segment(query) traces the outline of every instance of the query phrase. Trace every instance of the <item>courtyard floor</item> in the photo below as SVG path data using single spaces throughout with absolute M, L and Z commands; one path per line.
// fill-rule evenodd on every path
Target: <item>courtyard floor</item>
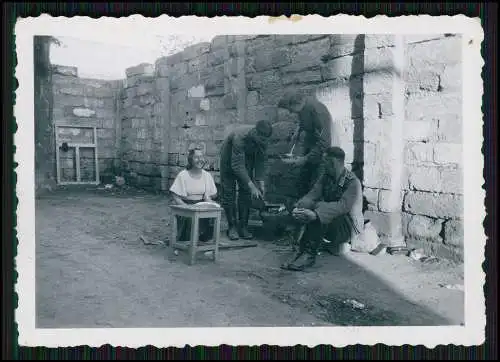
M 168 197 L 134 190 L 102 190 L 83 188 L 76 190 L 61 189 L 36 200 L 36 290 L 37 328 L 168 327 L 362 325 L 459 325 L 464 319 L 464 291 L 445 288 L 441 285 L 463 285 L 463 266 L 448 261 L 426 264 L 407 257 L 382 254 L 375 256 L 352 252 L 343 257 L 322 254 L 314 268 L 306 272 L 282 271 L 278 265 L 292 254 L 289 247 L 268 241 L 257 240 L 258 247 L 222 250 L 219 263 L 215 264 L 202 254 L 195 265 L 189 266 L 184 255 L 172 256 L 164 245 L 144 245 L 141 234 L 152 240 L 167 240 L 170 231 Z M 364 305 L 361 309 L 353 307 L 347 300 L 354 300 Z

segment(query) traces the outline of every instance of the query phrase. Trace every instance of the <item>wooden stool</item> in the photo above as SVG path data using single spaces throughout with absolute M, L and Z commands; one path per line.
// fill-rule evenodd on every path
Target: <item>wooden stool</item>
M 189 264 L 193 265 L 195 262 L 197 252 L 213 251 L 214 262 L 218 262 L 219 254 L 220 230 L 222 208 L 203 205 L 170 205 L 173 213 L 173 221 L 172 240 L 170 244 L 172 251 L 179 249 L 185 251 L 189 249 L 190 255 Z M 208 219 L 213 217 L 215 220 L 213 239 L 210 240 L 208 245 L 198 245 L 199 233 L 199 219 Z M 191 218 L 191 234 L 189 242 L 178 242 L 177 237 L 177 216 Z

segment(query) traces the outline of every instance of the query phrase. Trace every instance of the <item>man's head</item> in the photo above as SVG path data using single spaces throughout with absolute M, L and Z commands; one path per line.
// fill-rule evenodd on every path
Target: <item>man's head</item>
M 337 177 L 341 174 L 344 169 L 345 165 L 345 152 L 341 148 L 337 147 L 330 147 L 325 151 L 324 156 L 324 160 L 325 170 L 327 174 L 333 177 Z
M 305 96 L 299 92 L 291 91 L 286 93 L 285 94 L 281 99 L 278 104 L 279 109 L 280 108 L 284 108 L 290 111 L 291 112 L 297 113 L 301 111 L 305 104 Z
M 271 122 L 266 120 L 259 120 L 253 130 L 251 132 L 251 134 L 252 138 L 259 144 L 263 144 L 267 143 L 269 139 L 272 135 L 272 131 L 273 131 Z

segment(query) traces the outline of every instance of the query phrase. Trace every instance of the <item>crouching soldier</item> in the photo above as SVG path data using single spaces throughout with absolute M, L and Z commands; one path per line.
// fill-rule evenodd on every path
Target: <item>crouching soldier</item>
M 253 199 L 263 201 L 265 193 L 264 176 L 264 169 L 267 145 L 272 134 L 272 126 L 270 122 L 261 120 L 254 126 L 242 125 L 229 134 L 222 145 L 220 163 L 220 173 L 222 194 L 221 201 L 228 223 L 228 238 L 236 241 L 239 237 L 250 240 L 254 236 L 247 230 L 250 208 Z M 238 184 L 238 199 L 236 202 L 236 184 Z M 236 204 L 238 209 L 238 224 L 236 214 Z
M 299 250 L 292 260 L 282 265 L 283 269 L 299 271 L 314 265 L 316 256 L 323 239 L 329 240 L 337 250 L 344 250 L 351 240 L 362 232 L 364 225 L 362 209 L 362 190 L 360 181 L 353 173 L 345 168 L 345 152 L 339 147 L 329 147 L 324 154 L 324 170 L 310 191 L 296 203 L 295 208 L 292 213 L 295 220 L 305 226 L 305 231 L 300 241 Z

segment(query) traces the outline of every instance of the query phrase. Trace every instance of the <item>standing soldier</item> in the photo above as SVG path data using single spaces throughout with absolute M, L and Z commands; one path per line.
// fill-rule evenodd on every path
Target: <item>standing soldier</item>
M 299 123 L 292 140 L 293 145 L 299 140 L 301 133 L 305 133 L 304 142 L 304 154 L 298 157 L 283 160 L 285 163 L 301 167 L 298 185 L 298 198 L 304 196 L 314 184 L 321 172 L 322 155 L 325 150 L 333 144 L 338 146 L 338 141 L 336 138 L 332 140 L 332 118 L 326 106 L 313 97 L 307 97 L 297 92 L 287 92 L 279 102 L 278 106 L 298 115 Z M 333 134 L 334 138 L 339 135 Z
M 270 122 L 261 120 L 254 126 L 243 125 L 231 132 L 226 138 L 222 146 L 220 162 L 221 191 L 221 204 L 224 209 L 228 223 L 228 237 L 232 240 L 236 240 L 240 237 L 248 240 L 254 237 L 248 230 L 249 213 L 252 199 L 263 201 L 265 195 L 264 172 L 267 144 L 272 134 L 272 126 Z M 236 202 L 236 184 L 238 184 L 238 199 Z M 236 215 L 236 204 L 238 209 L 238 225 Z

